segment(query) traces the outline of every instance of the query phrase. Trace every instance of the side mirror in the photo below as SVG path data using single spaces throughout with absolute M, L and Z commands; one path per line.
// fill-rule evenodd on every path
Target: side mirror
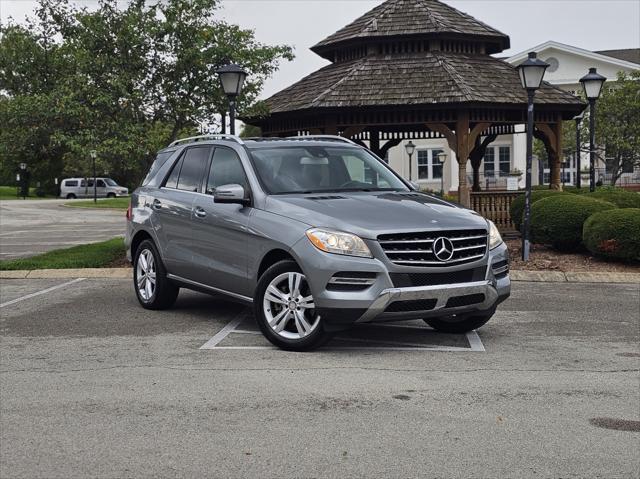
M 216 188 L 213 195 L 215 203 L 234 203 L 244 205 L 248 205 L 250 200 L 246 197 L 246 193 L 244 187 L 238 184 L 226 184 L 228 185 L 223 185 Z

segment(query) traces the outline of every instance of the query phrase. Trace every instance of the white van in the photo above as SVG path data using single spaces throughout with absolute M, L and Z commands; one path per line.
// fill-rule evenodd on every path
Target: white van
M 68 199 L 83 198 L 92 198 L 94 194 L 94 178 L 68 178 L 61 181 L 61 188 L 60 197 Z M 120 196 L 128 196 L 128 189 L 118 185 L 112 178 L 96 178 L 97 183 L 96 185 L 97 197 L 106 198 L 114 198 Z

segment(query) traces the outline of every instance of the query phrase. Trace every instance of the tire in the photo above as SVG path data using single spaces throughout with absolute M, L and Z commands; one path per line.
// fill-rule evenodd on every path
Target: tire
M 133 276 L 134 290 L 139 302 L 143 308 L 153 310 L 161 310 L 171 308 L 176 300 L 180 289 L 166 277 L 166 270 L 163 264 L 155 244 L 150 240 L 144 240 L 138 247 L 134 257 L 133 268 Z M 152 272 L 155 277 L 155 284 L 153 277 L 143 275 L 147 275 Z
M 116 197 L 115 193 L 108 193 L 107 196 L 107 198 L 116 198 Z
M 440 332 L 454 334 L 463 334 L 479 328 L 488 322 L 493 317 L 494 311 L 488 314 L 473 316 L 468 316 L 461 319 L 451 318 L 447 319 L 437 318 L 432 318 L 424 319 L 425 322 L 434 329 Z
M 72 193 L 70 193 L 66 195 L 66 199 L 76 199 L 76 195 Z
M 313 299 L 304 275 L 295 261 L 285 260 L 275 264 L 265 271 L 258 283 L 254 300 L 254 313 L 259 327 L 266 338 L 273 344 L 282 349 L 292 351 L 308 351 L 318 348 L 331 339 L 332 335 L 325 330 L 320 315 L 315 312 Z M 292 286 L 297 289 L 298 294 L 290 295 Z

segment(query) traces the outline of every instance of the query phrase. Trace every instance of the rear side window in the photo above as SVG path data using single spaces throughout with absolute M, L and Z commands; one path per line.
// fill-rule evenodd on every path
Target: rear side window
M 175 150 L 170 151 L 162 152 L 157 155 L 148 172 L 146 176 L 142 182 L 142 186 L 146 186 L 156 175 L 158 172 L 166 162 L 173 154 Z M 114 184 L 111 184 L 108 179 L 107 182 L 112 186 L 116 186 L 116 183 L 111 180 Z
M 203 177 L 205 169 L 211 153 L 211 147 L 193 147 L 186 150 L 174 167 L 164 186 L 168 188 L 176 188 L 181 190 L 195 192 L 199 190 Z
M 65 181 L 65 186 L 68 187 L 77 187 L 78 185 L 78 181 L 76 180 L 69 180 Z

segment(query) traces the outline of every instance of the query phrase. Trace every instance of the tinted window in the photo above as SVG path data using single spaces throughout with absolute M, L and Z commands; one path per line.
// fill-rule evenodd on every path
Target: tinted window
M 105 187 L 105 184 L 103 180 L 97 180 L 97 187 L 101 188 Z
M 155 159 L 142 183 L 143 186 L 147 185 L 151 181 L 166 162 L 173 154 L 175 150 L 164 152 L 158 154 Z M 116 186 L 115 180 L 107 179 L 107 183 L 111 186 Z M 114 183 L 112 185 L 110 181 Z
M 107 178 L 103 181 L 109 186 L 118 186 L 116 182 L 112 179 L 111 178 Z
M 184 156 L 183 154 L 173 167 L 172 171 L 166 181 L 164 186 L 168 188 L 176 188 L 177 186 L 179 176 L 181 168 L 183 163 Z
M 65 181 L 65 186 L 68 187 L 77 187 L 78 185 L 78 181 L 76 180 L 69 180 Z
M 86 180 L 82 180 L 80 184 L 80 187 L 86 187 L 87 185 L 87 184 Z
M 215 150 L 208 177 L 206 192 L 211 195 L 217 187 L 229 184 L 238 184 L 246 187 L 245 173 L 238 155 L 231 149 L 219 147 Z
M 186 150 L 184 157 L 183 164 L 180 171 L 177 188 L 181 190 L 190 191 L 198 191 L 202 183 L 203 176 L 211 151 L 210 147 L 194 147 Z

